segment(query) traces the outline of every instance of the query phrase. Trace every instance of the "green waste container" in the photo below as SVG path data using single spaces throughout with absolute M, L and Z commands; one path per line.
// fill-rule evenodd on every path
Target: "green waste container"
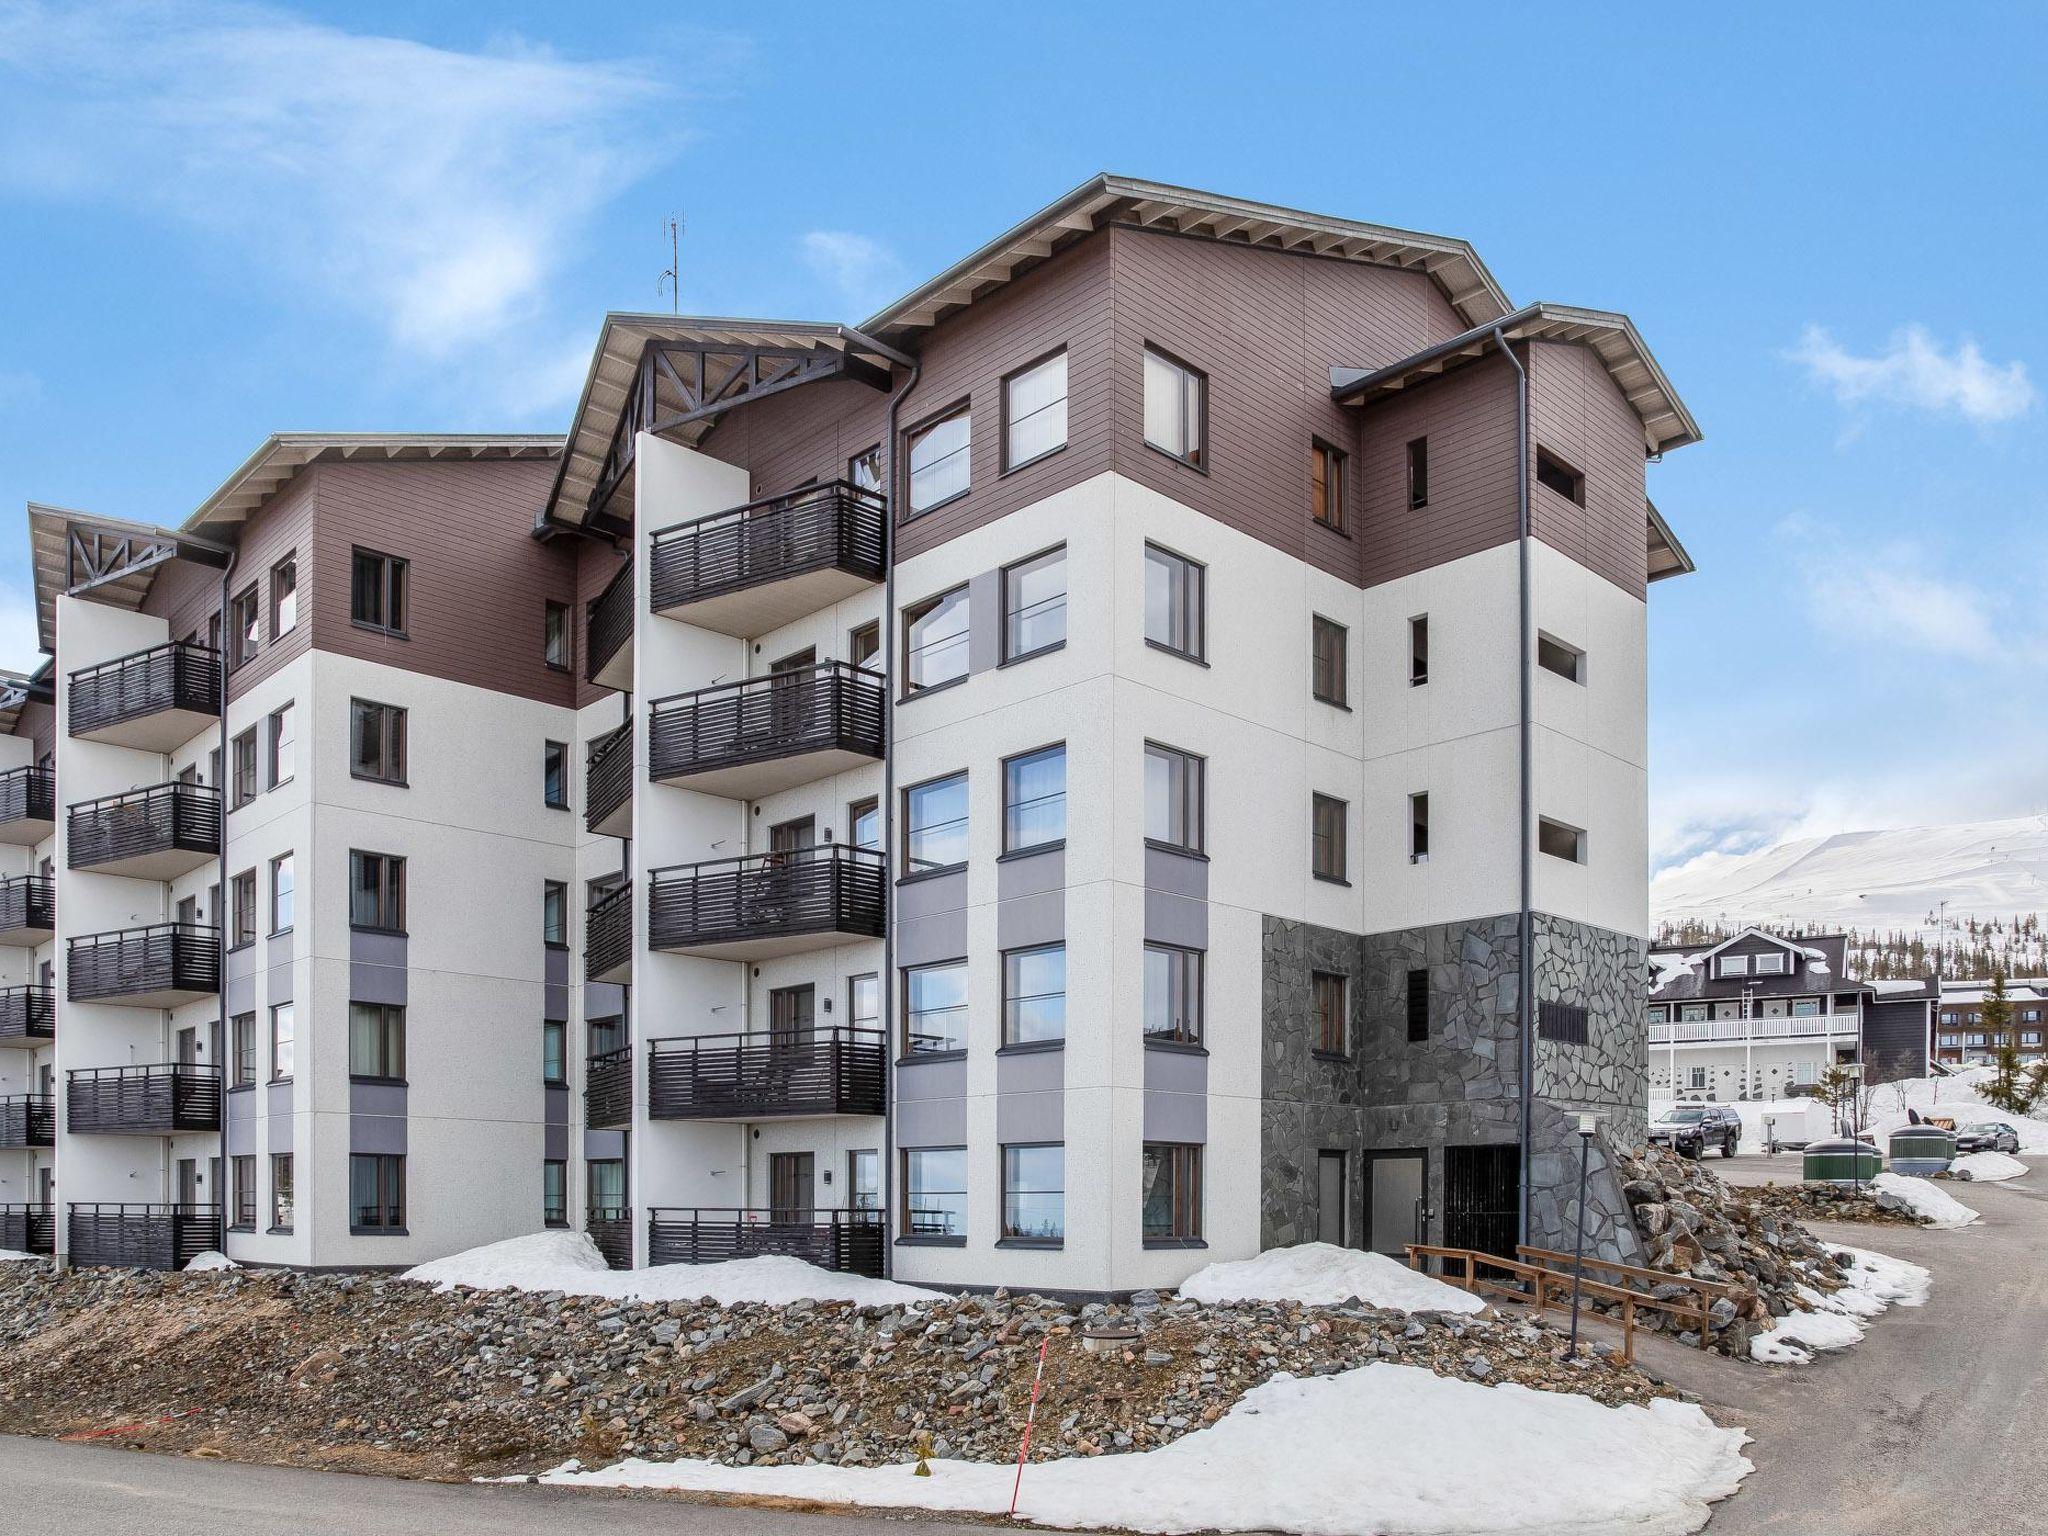
M 1892 1170 L 1900 1174 L 1925 1177 L 1948 1171 L 1957 1154 L 1955 1134 L 1938 1126 L 1919 1124 L 1900 1128 L 1889 1136 L 1889 1158 Z
M 1883 1158 L 1872 1144 L 1841 1138 L 1812 1142 L 1805 1148 L 1803 1172 L 1807 1181 L 1867 1182 L 1883 1169 Z

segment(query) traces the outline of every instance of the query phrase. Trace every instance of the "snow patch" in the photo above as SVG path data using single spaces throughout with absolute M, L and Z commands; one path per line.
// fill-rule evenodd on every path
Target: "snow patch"
M 1964 1181 L 1991 1182 L 2021 1177 L 2030 1172 L 2028 1165 L 2009 1155 L 1993 1151 L 1964 1154 L 1953 1162 L 1950 1169 L 1951 1174 Z
M 1977 1220 L 1979 1213 L 1963 1204 L 1936 1185 L 1923 1178 L 1902 1176 L 1887 1170 L 1878 1174 L 1869 1183 L 1869 1188 L 1892 1195 L 1906 1203 L 1916 1215 L 1937 1228 L 1951 1229 L 1964 1227 Z
M 862 1305 L 895 1305 L 939 1299 L 941 1293 L 861 1276 L 830 1272 L 789 1256 L 766 1256 L 700 1265 L 677 1264 L 622 1271 L 612 1270 L 586 1233 L 550 1230 L 487 1245 L 413 1267 L 400 1277 L 433 1284 L 444 1290 L 457 1286 L 561 1293 L 650 1302 L 711 1298 L 717 1304 L 763 1303 L 783 1306 L 799 1300 L 844 1301 Z
M 1932 1279 L 1926 1268 L 1868 1250 L 1830 1245 L 1830 1251 L 1852 1260 L 1844 1288 L 1829 1295 L 1801 1285 L 1798 1296 L 1812 1309 L 1776 1319 L 1770 1328 L 1751 1338 L 1751 1358 L 1768 1363 L 1809 1364 L 1816 1353 L 1849 1347 L 1861 1340 L 1869 1321 L 1891 1306 L 1918 1307 L 1926 1302 Z
M 1246 1301 L 1287 1301 L 1324 1306 L 1340 1305 L 1354 1296 L 1370 1306 L 1402 1310 L 1471 1313 L 1483 1310 L 1487 1303 L 1480 1297 L 1413 1270 L 1388 1257 L 1318 1242 L 1267 1250 L 1249 1260 L 1209 1264 L 1178 1287 L 1181 1297 L 1210 1305 Z
M 242 1267 L 217 1250 L 206 1250 L 195 1255 L 184 1267 L 185 1272 L 200 1272 L 236 1269 Z
M 31 1260 L 37 1256 L 26 1252 L 0 1249 L 0 1262 L 23 1261 Z
M 1050 1526 L 1147 1532 L 1268 1531 L 1313 1536 L 1369 1531 L 1390 1536 L 1437 1536 L 1482 1530 L 1529 1536 L 1683 1536 L 1706 1524 L 1712 1502 L 1733 1494 L 1753 1465 L 1741 1454 L 1745 1432 L 1717 1427 L 1697 1405 L 1658 1400 L 1645 1405 L 1603 1406 L 1590 1397 L 1452 1380 L 1415 1367 L 1377 1364 L 1322 1378 L 1275 1377 L 1246 1394 L 1224 1419 L 1155 1450 L 1033 1464 L 1023 1472 L 1019 1515 Z M 862 1506 L 1001 1514 L 1009 1508 L 1014 1466 L 934 1459 L 929 1479 L 914 1477 L 910 1463 L 880 1468 L 813 1466 L 733 1467 L 700 1459 L 662 1463 L 633 1459 L 588 1472 L 573 1462 L 540 1478 L 557 1485 L 714 1491 Z
M 1691 972 L 1699 970 L 1705 959 L 1705 951 L 1690 955 L 1683 955 L 1671 953 L 1651 953 L 1648 962 L 1652 972 L 1651 991 L 1660 990 Z

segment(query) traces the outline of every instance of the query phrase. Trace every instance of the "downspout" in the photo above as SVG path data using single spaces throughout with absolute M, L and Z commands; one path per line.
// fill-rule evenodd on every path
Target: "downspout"
M 219 907 L 229 899 L 228 818 L 228 797 L 225 783 L 214 785 L 219 805 L 220 827 L 217 884 L 213 916 L 219 947 L 219 966 L 214 1067 L 221 1079 L 218 1181 L 231 1182 L 233 1169 L 228 1147 L 227 1060 L 233 1049 L 228 1035 L 226 958 L 228 931 Z M 219 582 L 222 648 L 216 657 L 221 698 L 218 733 L 220 770 L 217 777 L 225 777 L 232 771 L 228 735 L 228 678 L 227 657 L 229 588 L 240 548 L 232 548 Z M 228 1219 L 225 1188 L 216 1188 L 214 1194 L 221 1221 L 220 1250 L 226 1256 Z
M 884 926 L 882 971 L 879 989 L 885 1062 L 893 1062 L 896 1008 L 894 881 L 889 877 L 894 865 L 894 703 L 886 698 L 888 690 L 903 679 L 885 683 L 884 740 L 884 782 L 879 811 L 887 909 Z M 885 678 L 899 667 L 895 644 L 896 610 L 896 522 L 898 414 L 902 401 L 917 387 L 923 364 L 919 355 L 912 357 L 907 379 L 888 401 L 885 418 L 884 459 L 884 612 L 881 618 L 880 655 Z M 894 1220 L 894 1066 L 886 1078 L 892 1090 L 885 1096 L 882 1165 L 878 1172 L 883 1276 L 893 1278 L 893 1245 L 889 1233 Z

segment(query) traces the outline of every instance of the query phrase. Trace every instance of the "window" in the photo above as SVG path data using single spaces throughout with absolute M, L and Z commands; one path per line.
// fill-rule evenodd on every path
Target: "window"
M 848 842 L 855 848 L 879 851 L 882 847 L 878 800 L 874 797 L 850 803 L 848 809 Z
M 965 865 L 968 854 L 968 778 L 964 772 L 905 789 L 904 861 L 907 874 L 917 874 Z
M 594 1159 L 586 1162 L 587 1215 L 615 1220 L 626 1215 L 626 1188 L 625 1167 L 622 1159 Z
M 1410 648 L 1410 686 L 1420 686 L 1428 683 L 1429 669 L 1429 638 L 1428 615 L 1412 616 L 1409 622 Z
M 559 1228 L 568 1226 L 567 1185 L 567 1162 L 559 1159 L 547 1159 L 543 1161 L 542 1196 L 544 1227 Z
M 1066 834 L 1066 752 L 1063 743 L 1007 759 L 1003 762 L 1003 851 L 1008 854 L 1063 842 Z
M 408 561 L 357 547 L 353 552 L 351 580 L 351 617 L 355 625 L 400 636 L 405 635 L 408 579 Z
M 1750 957 L 1746 955 L 1722 955 L 1717 962 L 1717 974 L 1722 977 L 1747 976 L 1750 970 Z
M 1063 943 L 1009 952 L 1004 953 L 1003 1046 L 1014 1046 L 1064 1041 L 1066 1033 L 1066 950 Z
M 1346 627 L 1317 614 L 1312 620 L 1312 693 L 1317 700 L 1341 707 L 1348 707 L 1348 683 L 1346 657 L 1348 634 Z
M 783 1047 L 808 1045 L 813 1042 L 816 1011 L 815 986 L 806 985 L 772 988 L 769 993 L 769 1023 L 771 1044 Z
M 349 1073 L 352 1078 L 383 1080 L 402 1080 L 405 1076 L 405 1011 L 403 1006 L 352 1001 L 349 1012 Z
M 566 671 L 570 666 L 570 611 L 567 604 L 550 600 L 544 603 L 543 640 L 543 659 L 546 666 L 553 670 Z
M 253 583 L 229 602 L 228 663 L 231 670 L 255 658 L 258 652 L 260 616 L 260 601 L 258 584 Z
M 873 671 L 881 671 L 880 621 L 871 621 L 853 628 L 849 633 L 849 659 L 852 665 Z
M 1759 975 L 1782 975 L 1788 972 L 1788 958 L 1785 953 L 1775 952 L 1759 953 L 1754 958 L 1754 974 Z
M 904 656 L 906 694 L 914 695 L 968 676 L 970 658 L 968 588 L 964 585 L 905 609 Z
M 566 1041 L 566 1023 L 562 1020 L 543 1020 L 542 1060 L 543 1064 L 543 1083 L 549 1085 L 561 1085 L 567 1082 Z
M 878 494 L 882 492 L 882 449 L 879 443 L 849 458 L 847 468 L 848 481 L 858 490 Z
M 267 723 L 268 757 L 268 786 L 274 788 L 295 776 L 295 707 L 288 704 L 269 715 Z
M 1204 758 L 1149 741 L 1145 748 L 1145 811 L 1144 834 L 1147 842 L 1176 851 L 1200 852 L 1204 840 Z
M 240 1231 L 254 1231 L 257 1205 L 256 1176 L 256 1158 L 252 1155 L 236 1155 L 231 1160 L 233 1199 L 232 1229 Z
M 593 1019 L 587 1022 L 586 1040 L 588 1058 L 595 1058 L 622 1048 L 628 1043 L 623 1016 L 611 1016 Z
M 1064 546 L 1003 569 L 1003 661 L 1014 661 L 1060 648 L 1066 640 L 1067 583 L 1065 566 L 1066 552 Z
M 1314 522 L 1338 532 L 1346 532 L 1345 495 L 1345 453 L 1318 438 L 1312 442 L 1310 458 L 1311 506 Z
M 1536 476 L 1538 483 L 1580 506 L 1585 504 L 1584 475 L 1545 449 L 1539 447 L 1537 454 Z
M 1409 1043 L 1422 1043 L 1429 1039 L 1429 974 L 1426 968 L 1409 969 L 1406 974 L 1405 997 L 1407 1039 Z
M 295 1036 L 294 1004 L 287 1002 L 271 1006 L 270 1012 L 271 1078 L 275 1080 L 290 1078 L 294 1072 L 295 1050 Z
M 273 859 L 270 866 L 271 886 L 271 933 L 276 934 L 291 930 L 295 923 L 295 879 L 293 854 L 287 853 Z
M 271 624 L 273 640 L 283 636 L 297 625 L 297 581 L 295 556 L 289 556 L 271 569 Z
M 904 975 L 904 1055 L 912 1056 L 965 1050 L 968 1042 L 967 963 L 963 960 L 906 969 Z
M 232 739 L 233 782 L 231 788 L 230 809 L 240 809 L 253 801 L 259 792 L 258 779 L 258 744 L 256 731 L 253 727 Z
M 1427 863 L 1429 858 L 1430 820 L 1429 795 L 1425 792 L 1410 794 L 1410 862 L 1416 864 Z
M 1201 1166 L 1203 1149 L 1199 1146 L 1148 1142 L 1143 1145 L 1141 1178 L 1142 1238 L 1147 1243 L 1197 1242 L 1201 1236 Z
M 1003 1178 L 1002 1237 L 1006 1241 L 1053 1245 L 1062 1242 L 1064 1234 L 1064 1147 L 1058 1144 L 1004 1146 L 1002 1150 Z
M 253 869 L 233 875 L 230 883 L 231 915 L 230 946 L 237 948 L 255 941 L 257 892 L 256 873 Z
M 405 783 L 406 759 L 407 711 L 400 707 L 355 698 L 351 703 L 351 772 L 354 777 L 401 785 Z
M 874 972 L 848 977 L 848 1007 L 850 1027 L 856 1030 L 876 1031 L 882 1027 L 879 976 Z
M 1688 1087 L 1697 1090 L 1707 1088 L 1707 1069 L 1703 1066 L 1694 1066 L 1689 1069 L 1688 1080 Z
M 915 1239 L 964 1241 L 966 1230 L 966 1151 L 964 1147 L 903 1149 L 903 1209 L 900 1229 L 905 1237 Z
M 361 1233 L 396 1233 L 404 1230 L 405 1160 L 402 1155 L 378 1154 L 352 1154 L 350 1160 L 351 1209 L 350 1213 L 351 1231 Z
M 558 948 L 566 947 L 568 943 L 567 883 L 555 880 L 543 880 L 543 944 Z
M 271 1154 L 272 1201 L 271 1226 L 273 1231 L 288 1232 L 292 1229 L 294 1218 L 294 1167 L 292 1154 Z
M 1203 1037 L 1203 955 L 1200 951 L 1147 943 L 1144 948 L 1143 971 L 1143 1038 L 1148 1042 L 1200 1045 Z
M 398 856 L 352 850 L 350 856 L 351 900 L 351 926 L 403 933 L 405 924 L 404 895 L 405 860 Z
M 1193 660 L 1201 661 L 1205 654 L 1205 566 L 1152 544 L 1145 548 L 1145 637 L 1148 644 Z
M 544 804 L 549 808 L 568 809 L 568 748 L 564 743 L 547 740 L 544 744 L 543 769 Z
M 882 1208 L 879 1175 L 880 1154 L 873 1149 L 856 1149 L 847 1153 L 848 1209 L 867 1221 L 876 1221 Z
M 1575 863 L 1585 863 L 1585 834 L 1583 830 L 1546 818 L 1539 818 L 1538 837 L 1539 851 L 1552 857 Z
M 1583 684 L 1585 680 L 1584 669 L 1584 652 L 1546 634 L 1538 633 L 1536 661 L 1540 667 L 1573 683 Z
M 1314 1051 L 1322 1056 L 1347 1057 L 1349 1040 L 1347 999 L 1348 989 L 1347 977 L 1339 974 L 1316 972 L 1311 976 L 1311 1000 L 1315 1033 Z
M 966 494 L 970 488 L 971 411 L 965 406 L 911 432 L 908 439 L 909 476 L 908 501 L 911 516 L 926 512 Z
M 1539 1004 L 1538 1031 L 1540 1037 L 1567 1044 L 1587 1045 L 1590 1041 L 1590 1017 L 1588 1008 L 1584 1005 L 1552 1001 L 1546 1001 Z
M 231 1044 L 230 1087 L 244 1087 L 254 1084 L 256 1077 L 256 1019 L 253 1012 L 235 1015 L 230 1022 Z
M 1064 350 L 1016 372 L 1004 379 L 1004 470 L 1016 469 L 1061 449 L 1067 441 L 1067 358 Z
M 1312 796 L 1312 871 L 1316 879 L 1341 883 L 1347 881 L 1346 837 L 1347 805 L 1344 801 L 1318 793 Z
M 1149 346 L 1144 350 L 1144 440 L 1147 445 L 1196 467 L 1206 469 L 1206 376 Z
M 1427 505 L 1429 495 L 1428 478 L 1428 448 L 1427 437 L 1410 440 L 1405 449 L 1407 504 L 1412 511 Z

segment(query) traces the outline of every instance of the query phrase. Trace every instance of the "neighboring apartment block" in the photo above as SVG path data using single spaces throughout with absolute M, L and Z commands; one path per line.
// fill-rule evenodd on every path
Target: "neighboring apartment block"
M 583 1225 L 621 1265 L 779 1251 L 923 1283 L 1114 1291 L 1173 1284 L 1206 1260 L 1318 1237 L 1352 1245 L 1566 1243 L 1580 1110 L 1626 1145 L 1646 1117 L 1646 605 L 1650 583 L 1691 566 L 1646 495 L 1646 463 L 1699 434 L 1628 320 L 1598 311 L 1512 304 L 1464 243 L 1101 176 L 859 326 L 611 315 L 566 440 L 274 444 L 297 470 L 248 467 L 183 529 L 107 562 L 107 522 L 33 512 L 55 682 L 28 686 L 20 714 L 53 707 L 57 806 L 181 782 L 195 807 L 227 785 L 226 847 L 90 875 L 31 822 L 20 863 L 55 858 L 56 957 L 56 1076 L 128 1065 L 226 1076 L 226 1138 L 152 1121 L 127 1143 L 59 1121 L 55 1200 L 75 1251 L 100 1201 L 227 1212 L 229 1253 L 258 1261 L 393 1264 L 558 1220 Z M 78 673 L 210 634 L 218 610 L 228 667 L 226 732 L 192 699 L 159 729 L 111 744 L 75 716 Z M 134 982 L 123 1000 L 78 999 L 82 944 L 130 926 L 167 930 L 196 968 L 227 921 L 226 974 Z M 276 641 L 270 570 L 295 549 L 303 640 Z M 1618 1190 L 1595 1177 L 1596 1245 L 1627 1253 Z M 297 911 L 281 943 L 271 909 L 284 856 Z M 273 1233 L 279 1154 L 297 1210 Z M 282 709 L 294 770 L 271 786 Z M 296 1065 L 275 1070 L 280 1001 Z
M 1981 1064 L 1993 1060 L 2001 1041 L 1983 1021 L 1983 1009 L 1994 983 L 1988 978 L 1941 981 L 1936 1028 L 1932 1031 L 1933 1059 L 1949 1065 Z M 2016 977 L 2007 979 L 2005 995 L 2011 1013 L 2006 1035 L 2022 1061 L 2030 1064 L 2044 1056 L 2044 1031 L 2048 1031 L 2048 977 Z

